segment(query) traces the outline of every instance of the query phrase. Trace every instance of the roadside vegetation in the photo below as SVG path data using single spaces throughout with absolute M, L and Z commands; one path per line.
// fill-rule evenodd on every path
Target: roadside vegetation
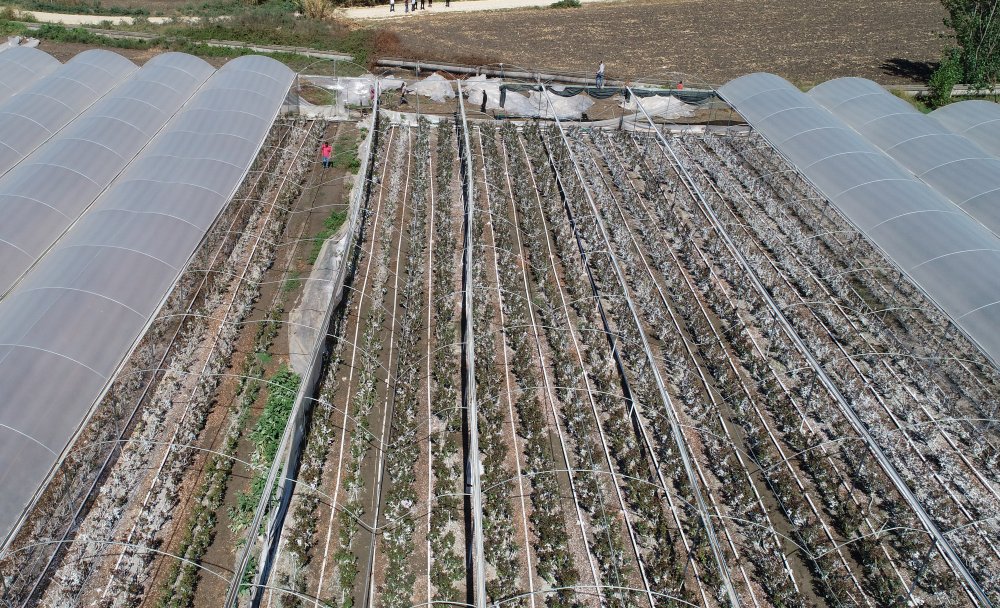
M 83 27 L 68 28 L 59 24 L 43 24 L 37 29 L 31 29 L 25 22 L 13 20 L 6 15 L 0 18 L 0 36 L 20 35 L 34 37 L 51 42 L 84 44 L 113 49 L 173 51 L 186 53 L 203 58 L 233 58 L 245 55 L 264 55 L 283 63 L 297 72 L 321 62 L 316 59 L 291 52 L 261 52 L 248 48 L 215 46 L 208 44 L 209 40 L 223 40 L 264 44 L 295 46 L 293 37 L 272 36 L 269 40 L 255 40 L 251 30 L 213 29 L 200 26 L 182 27 L 172 30 L 176 35 L 168 33 L 150 39 L 120 38 L 93 32 Z M 367 62 L 373 47 L 371 35 L 364 30 L 348 34 L 351 40 L 338 48 L 321 49 L 349 53 L 357 64 L 363 65 Z M 357 75 L 362 67 L 345 64 L 342 75 Z M 326 47 L 338 47 L 337 43 L 331 42 Z M 219 37 L 214 38 L 209 32 Z
M 25 10 L 75 14 L 95 15 L 130 16 L 136 17 L 149 15 L 148 9 L 140 7 L 105 6 L 98 0 L 92 2 L 67 0 L 68 1 L 26 0 L 20 5 Z
M 977 91 L 986 93 L 993 92 L 1000 79 L 1000 17 L 996 0 L 941 0 L 948 14 L 943 23 L 953 31 L 953 44 L 945 49 L 941 62 L 931 77 L 929 83 L 931 91 L 928 101 L 934 108 L 950 103 L 953 87 L 963 82 Z

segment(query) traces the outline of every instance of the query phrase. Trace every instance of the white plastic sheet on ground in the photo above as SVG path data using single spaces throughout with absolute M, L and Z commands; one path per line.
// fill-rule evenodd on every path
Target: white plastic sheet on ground
M 407 89 L 415 94 L 427 97 L 436 102 L 442 102 L 456 97 L 454 83 L 446 79 L 438 73 L 434 73 L 426 78 L 413 84 L 408 86 Z
M 467 93 L 469 103 L 477 108 L 481 107 L 483 94 L 487 94 L 487 109 L 499 109 L 500 86 L 503 80 L 499 78 L 490 78 L 484 75 L 475 75 L 463 81 L 462 86 L 463 92 Z
M 39 39 L 30 37 L 24 38 L 18 35 L 9 36 L 6 42 L 0 44 L 0 51 L 19 46 L 31 48 L 36 48 L 39 44 Z
M 504 106 L 502 110 L 506 115 L 528 117 L 536 117 L 552 119 L 556 116 L 562 120 L 579 120 L 582 116 L 595 103 L 586 93 L 567 98 L 556 95 L 548 91 L 542 92 L 531 91 L 528 96 L 514 91 L 507 91 Z M 492 93 L 488 100 L 487 109 L 499 109 L 498 103 L 494 103 Z M 497 102 L 499 95 L 499 90 L 497 94 Z
M 630 101 L 618 105 L 627 111 L 641 113 L 637 101 L 641 102 L 643 108 L 649 115 L 668 119 L 692 116 L 695 111 L 695 107 L 685 103 L 674 97 L 666 96 L 668 97 L 655 96 L 653 97 L 638 99 L 633 97 Z

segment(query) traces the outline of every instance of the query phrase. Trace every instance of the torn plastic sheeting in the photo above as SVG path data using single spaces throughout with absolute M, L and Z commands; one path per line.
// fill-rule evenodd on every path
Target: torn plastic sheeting
M 476 75 L 463 81 L 462 86 L 463 91 L 468 94 L 469 103 L 479 107 L 482 103 L 482 94 L 487 95 L 487 109 L 500 109 L 500 90 L 502 79 L 498 78 L 490 78 L 484 75 Z
M 694 106 L 687 104 L 672 96 L 662 97 L 649 97 L 641 101 L 642 108 L 651 116 L 656 116 L 666 118 L 674 118 L 685 117 L 693 115 L 696 109 Z M 628 111 L 641 113 L 636 99 L 634 98 L 629 101 L 624 102 L 618 105 Z
M 531 117 L 550 118 L 557 117 L 566 120 L 578 120 L 595 102 L 588 97 L 583 95 L 566 98 L 548 91 L 542 92 L 532 91 L 529 96 L 511 92 L 505 96 L 503 108 L 508 115 Z M 493 107 L 491 101 L 486 107 Z
M 329 88 L 341 91 L 345 104 L 367 106 L 371 104 L 372 89 L 375 85 L 375 78 L 368 76 L 340 78 L 337 84 Z M 385 91 L 397 88 L 404 82 L 394 78 L 379 78 L 379 91 Z
M 437 73 L 434 73 L 423 80 L 417 82 L 407 87 L 408 90 L 416 94 L 427 97 L 436 102 L 442 102 L 448 99 L 452 99 L 456 96 L 453 83 Z
M 366 106 L 370 104 L 371 89 L 376 79 L 370 75 L 355 77 L 335 77 L 320 75 L 305 75 L 300 78 L 312 86 L 337 93 L 338 103 Z M 377 78 L 381 92 L 397 89 L 403 84 L 403 80 L 396 78 Z M 314 106 L 305 100 L 297 102 L 304 106 Z

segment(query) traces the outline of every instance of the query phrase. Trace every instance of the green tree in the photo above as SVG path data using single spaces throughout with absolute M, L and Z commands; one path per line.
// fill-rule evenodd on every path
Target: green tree
M 961 80 L 980 90 L 992 88 L 1000 81 L 1000 0 L 941 0 L 949 15 L 943 23 L 954 31 L 954 37 L 959 48 L 947 49 L 938 72 L 943 72 L 940 76 L 935 72 L 940 87 L 952 81 L 957 72 Z M 932 77 L 932 86 L 936 83 Z
M 940 65 L 932 75 L 929 82 L 929 87 L 931 92 L 929 102 L 932 107 L 939 107 L 950 102 L 952 91 L 955 85 L 963 81 L 963 73 L 959 49 L 949 49 L 945 54 Z

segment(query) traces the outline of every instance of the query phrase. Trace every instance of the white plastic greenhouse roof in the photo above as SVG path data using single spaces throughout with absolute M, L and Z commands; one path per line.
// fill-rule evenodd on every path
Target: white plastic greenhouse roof
M 811 98 L 777 75 L 757 73 L 734 79 L 719 89 L 720 94 L 796 167 L 826 198 L 944 311 L 981 349 L 996 365 L 1000 360 L 1000 300 L 1000 240 L 993 233 L 910 173 Z
M 945 105 L 929 114 L 948 129 L 964 136 L 975 142 L 995 156 L 1000 158 L 1000 104 L 981 100 L 969 100 Z
M 0 298 L 35 262 L 81 215 L 157 132 L 208 78 L 215 70 L 201 59 L 178 53 L 167 53 L 154 58 L 124 81 L 0 180 L 0 207 L 4 220 L 0 225 Z
M 0 103 L 34 83 L 59 67 L 60 62 L 46 53 L 33 48 L 23 47 L 13 47 L 0 54 Z
M 888 92 L 885 88 L 869 80 L 857 78 L 842 78 L 822 83 L 807 94 L 920 179 L 989 229 L 996 235 L 1000 235 L 1000 160 L 962 135 L 951 132 L 934 119 L 916 110 L 912 105 Z
M 63 237 L 59 238 L 0 303 L 0 488 L 0 531 L 6 542 L 83 421 L 105 392 L 119 367 L 141 338 L 210 227 L 246 175 L 288 93 L 295 74 L 276 61 L 255 55 L 235 59 L 208 77 L 212 69 L 196 58 L 173 54 L 151 62 L 111 92 L 109 105 L 89 119 L 98 122 L 115 113 L 123 120 L 113 139 L 103 139 L 107 154 L 89 156 L 67 155 L 58 162 L 71 171 L 95 171 L 104 179 L 103 165 L 118 165 L 140 147 L 141 151 Z M 63 199 L 89 199 L 93 190 L 65 177 L 62 168 L 51 168 L 53 190 L 61 190 L 60 204 L 78 214 L 81 204 Z M 198 91 L 157 133 L 158 126 L 186 99 L 174 86 Z M 0 217 L 6 217 L 6 202 L 0 198 Z M 0 194 L 6 194 L 6 180 L 0 183 Z
M 134 64 L 118 54 L 102 50 L 90 50 L 82 53 L 0 105 L 0 175 L 3 175 L 54 134 L 138 68 Z

